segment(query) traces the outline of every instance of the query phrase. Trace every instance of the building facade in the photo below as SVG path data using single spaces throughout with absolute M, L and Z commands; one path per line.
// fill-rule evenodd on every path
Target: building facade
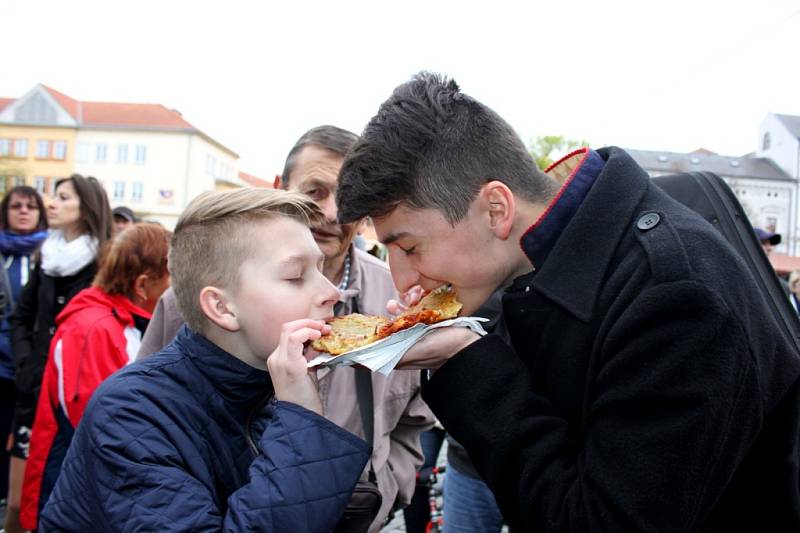
M 113 103 L 79 101 L 43 85 L 38 85 L 19 99 L 0 98 L 0 194 L 15 185 L 24 183 L 35 187 L 42 193 L 51 194 L 56 181 L 75 172 L 96 177 L 104 184 L 112 206 L 127 205 L 142 219 L 157 221 L 172 228 L 186 204 L 199 193 L 220 188 L 220 184 L 242 187 L 246 184 L 239 176 L 238 154 L 187 122 L 178 111 L 156 104 Z
M 782 234 L 782 242 L 775 250 L 779 253 L 794 255 L 800 250 L 798 243 L 798 180 L 790 175 L 771 158 L 752 153 L 742 157 L 724 156 L 704 150 L 686 153 L 634 150 L 626 150 L 652 177 L 666 174 L 696 171 L 710 171 L 722 177 L 732 189 L 746 213 L 752 225 Z

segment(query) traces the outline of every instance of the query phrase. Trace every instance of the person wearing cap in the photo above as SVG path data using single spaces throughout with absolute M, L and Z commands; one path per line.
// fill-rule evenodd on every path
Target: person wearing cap
M 125 206 L 118 206 L 112 210 L 113 218 L 113 226 L 114 234 L 117 234 L 129 227 L 137 222 L 136 216 L 132 210 Z
M 770 255 L 774 247 L 780 244 L 782 238 L 781 234 L 768 231 L 757 226 L 754 230 L 766 254 Z
M 782 239 L 781 234 L 769 231 L 759 227 L 755 227 L 754 230 L 759 241 L 766 255 L 769 257 L 774 247 L 780 244 Z M 793 294 L 789 284 L 785 278 L 781 276 L 776 272 L 782 288 L 785 294 L 790 299 L 794 307 Z

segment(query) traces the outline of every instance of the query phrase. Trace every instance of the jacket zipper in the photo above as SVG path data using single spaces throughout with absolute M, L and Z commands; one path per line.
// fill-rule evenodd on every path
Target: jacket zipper
M 259 451 L 253 438 L 251 432 L 251 424 L 256 413 L 260 411 L 269 400 L 273 398 L 273 394 L 270 393 L 260 400 L 257 406 L 251 410 L 246 419 L 245 428 L 245 436 L 249 446 L 255 457 L 259 456 Z

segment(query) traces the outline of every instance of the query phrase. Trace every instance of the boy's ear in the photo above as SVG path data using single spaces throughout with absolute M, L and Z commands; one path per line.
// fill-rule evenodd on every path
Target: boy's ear
M 276 189 L 281 189 L 281 176 L 280 174 L 276 174 L 276 175 L 273 182 L 273 188 Z
M 479 197 L 486 214 L 486 219 L 489 224 L 490 230 L 494 233 L 497 238 L 504 240 L 508 239 L 513 227 L 516 205 L 514 194 L 505 184 L 499 181 L 492 181 L 485 184 L 481 189 Z
M 212 323 L 225 330 L 231 332 L 239 331 L 240 328 L 235 307 L 225 290 L 210 286 L 202 288 L 199 299 L 201 309 L 204 314 Z

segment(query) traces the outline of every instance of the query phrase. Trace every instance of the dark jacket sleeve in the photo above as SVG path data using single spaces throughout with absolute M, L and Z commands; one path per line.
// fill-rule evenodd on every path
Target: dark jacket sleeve
M 34 337 L 38 308 L 38 295 L 40 284 L 40 265 L 37 264 L 36 269 L 32 273 L 28 282 L 22 291 L 14 312 L 9 320 L 10 328 L 11 347 L 16 369 L 15 383 L 18 391 L 22 394 L 34 394 L 36 388 L 39 384 L 34 382 L 32 359 L 36 357 L 34 353 Z M 46 357 L 45 353 L 42 357 Z
M 466 447 L 477 468 L 495 494 L 504 516 L 512 525 L 526 531 L 692 531 L 700 526 L 754 439 L 762 422 L 757 381 L 746 334 L 723 301 L 698 283 L 678 282 L 650 288 L 625 310 L 595 346 L 601 355 L 587 382 L 587 402 L 580 428 L 564 419 L 545 396 L 533 391 L 530 371 L 505 343 L 492 334 L 478 341 L 445 363 L 423 390 L 423 396 L 449 432 Z
M 78 429 L 53 492 L 41 515 L 40 528 L 45 531 L 259 531 L 269 532 L 290 531 L 328 532 L 332 530 L 342 514 L 370 452 L 366 443 L 316 414 L 293 404 L 276 402 L 273 416 L 260 441 L 262 452 L 250 465 L 250 481 L 231 494 L 227 501 L 227 510 L 221 507 L 218 494 L 190 472 L 199 468 L 209 468 L 200 449 L 201 435 L 191 436 L 195 452 L 185 449 L 187 436 L 182 437 L 184 449 L 176 448 L 176 435 L 140 422 L 142 412 L 118 407 L 111 411 L 103 411 L 102 400 L 90 407 Z

